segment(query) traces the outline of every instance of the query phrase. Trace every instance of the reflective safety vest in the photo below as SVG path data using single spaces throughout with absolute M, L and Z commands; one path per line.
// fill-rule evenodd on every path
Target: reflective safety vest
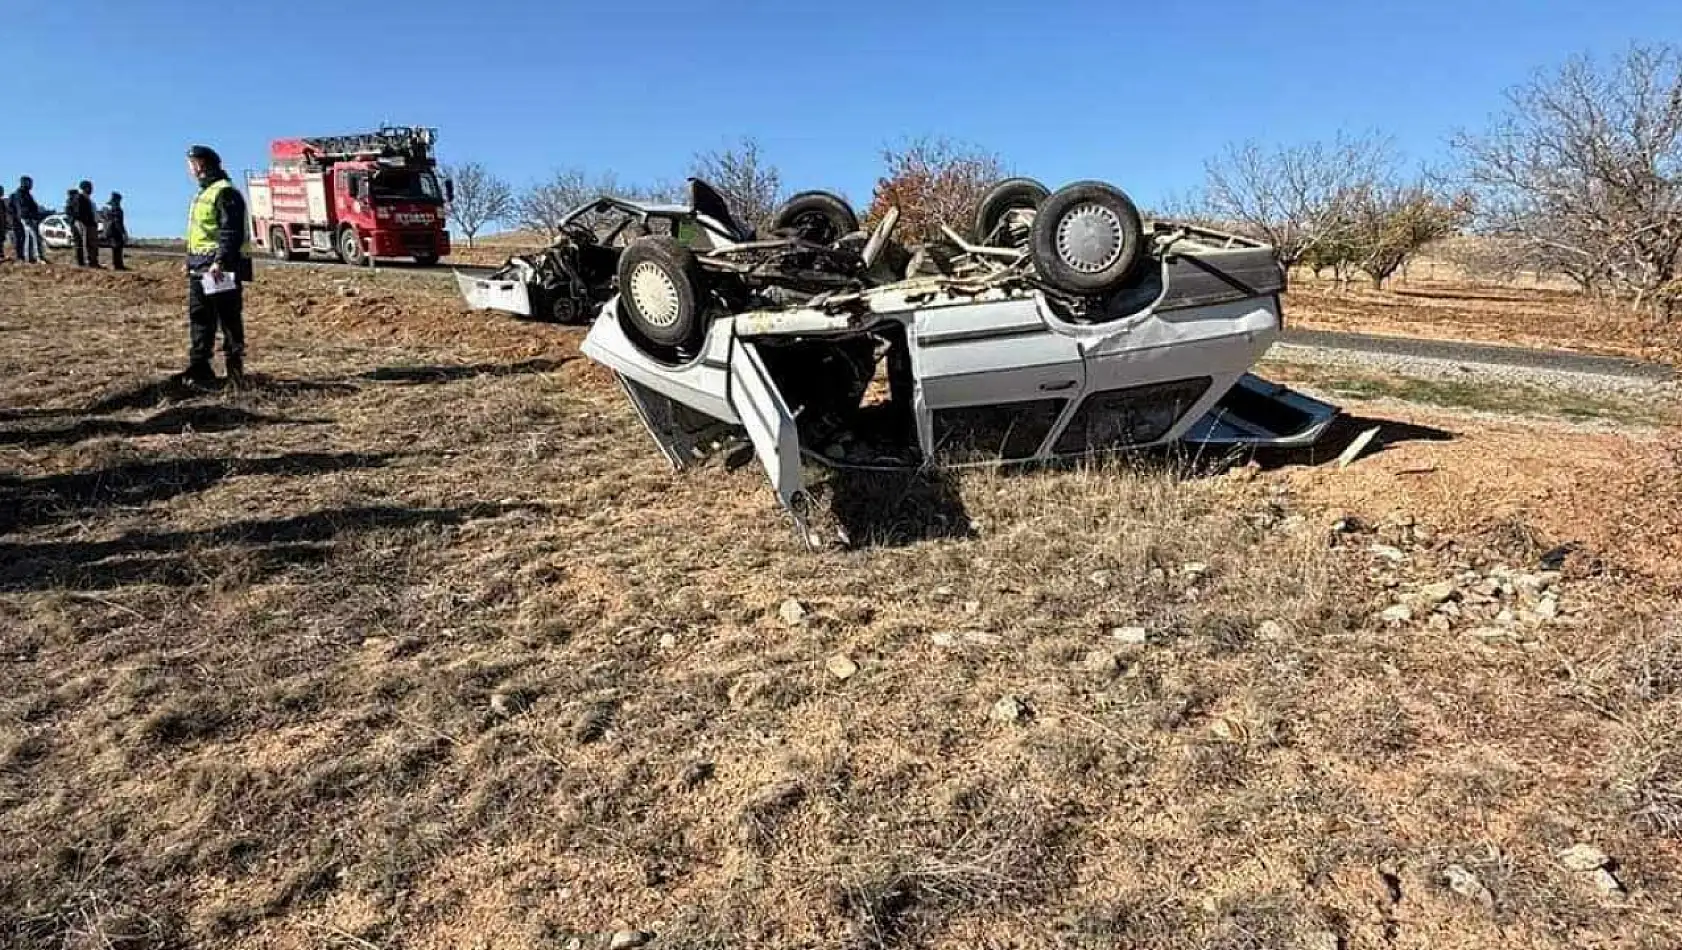
M 219 229 L 216 206 L 216 201 L 221 192 L 234 186 L 227 178 L 220 178 L 201 189 L 190 208 L 186 240 L 188 254 L 198 255 L 211 254 L 217 250 Z M 241 251 L 248 255 L 250 251 L 249 234 Z

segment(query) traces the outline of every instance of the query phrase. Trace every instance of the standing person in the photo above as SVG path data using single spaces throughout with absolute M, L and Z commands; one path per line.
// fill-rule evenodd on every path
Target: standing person
M 125 270 L 124 253 L 127 237 L 125 216 L 122 206 L 122 194 L 112 191 L 105 211 L 106 231 L 111 247 L 112 265 L 114 270 L 121 271 Z
M 92 197 L 93 183 L 84 179 L 70 194 L 70 203 L 66 210 L 72 227 L 79 265 L 97 269 L 101 266 L 99 260 L 99 238 L 96 208 Z
M 0 186 L 0 261 L 5 261 L 5 248 L 8 237 L 11 233 L 10 218 L 8 211 L 8 201 L 5 196 L 4 188 Z
M 190 207 L 186 241 L 188 254 L 190 345 L 188 368 L 178 377 L 184 384 L 202 386 L 216 381 L 211 362 L 218 325 L 223 335 L 223 351 L 228 380 L 235 388 L 244 385 L 243 284 L 252 278 L 252 262 L 248 252 L 246 204 L 223 170 L 220 156 L 208 146 L 196 145 L 188 150 L 188 171 L 200 187 Z M 208 277 L 213 283 L 231 279 L 233 286 L 213 292 L 205 285 Z
M 19 261 L 35 263 L 45 263 L 39 227 L 40 222 L 44 216 L 32 193 L 33 181 L 29 176 L 22 176 L 9 201 L 9 209 Z

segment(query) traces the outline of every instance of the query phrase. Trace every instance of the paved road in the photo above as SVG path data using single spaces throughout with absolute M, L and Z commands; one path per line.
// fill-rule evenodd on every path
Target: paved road
M 1359 333 L 1300 329 L 1286 329 L 1281 344 L 1413 358 L 1636 379 L 1663 382 L 1676 378 L 1676 369 L 1667 365 L 1622 358 L 1591 355 L 1572 352 L 1454 341 L 1388 336 Z
M 1677 379 L 1675 367 L 1635 360 L 1543 349 L 1324 330 L 1287 329 L 1280 341 L 1281 345 L 1409 358 L 1661 382 Z M 408 262 L 391 261 L 378 264 L 378 271 L 449 278 L 453 271 L 476 275 L 490 274 L 497 268 L 488 266 L 442 264 L 425 268 Z M 328 261 L 283 262 L 266 256 L 255 259 L 259 267 L 300 267 L 351 271 L 350 265 Z M 184 252 L 149 248 L 135 248 L 128 251 L 135 256 L 182 258 Z

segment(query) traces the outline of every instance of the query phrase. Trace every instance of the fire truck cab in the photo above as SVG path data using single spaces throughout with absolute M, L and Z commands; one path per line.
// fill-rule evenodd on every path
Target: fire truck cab
M 271 143 L 269 169 L 246 174 L 254 244 L 281 260 L 298 260 L 315 254 L 332 255 L 347 263 L 361 265 L 375 258 L 410 258 L 422 265 L 431 265 L 450 253 L 445 204 L 454 197 L 452 183 L 439 180 L 433 150 L 436 130 L 416 127 L 389 127 L 353 135 L 281 139 Z

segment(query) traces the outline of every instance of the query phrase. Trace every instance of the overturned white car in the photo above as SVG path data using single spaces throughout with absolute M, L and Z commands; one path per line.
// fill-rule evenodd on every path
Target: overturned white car
M 670 238 L 643 252 L 633 243 L 620 264 L 617 294 L 606 302 L 583 343 L 584 354 L 614 370 L 642 421 L 674 467 L 685 468 L 731 431 L 745 431 L 781 502 L 794 516 L 809 544 L 803 463 L 866 469 L 1016 463 L 1065 459 L 1180 442 L 1206 446 L 1305 446 L 1318 440 L 1338 409 L 1247 373 L 1280 333 L 1284 276 L 1269 247 L 1237 236 L 1191 227 L 1142 223 L 1130 199 L 1109 185 L 1084 181 L 1047 195 L 1043 187 L 1017 181 L 1013 201 L 982 209 L 968 239 L 947 228 L 949 244 L 936 253 L 918 253 L 901 280 L 809 296 L 799 303 L 734 310 Z M 897 217 L 891 212 L 859 252 L 859 274 L 875 269 Z

